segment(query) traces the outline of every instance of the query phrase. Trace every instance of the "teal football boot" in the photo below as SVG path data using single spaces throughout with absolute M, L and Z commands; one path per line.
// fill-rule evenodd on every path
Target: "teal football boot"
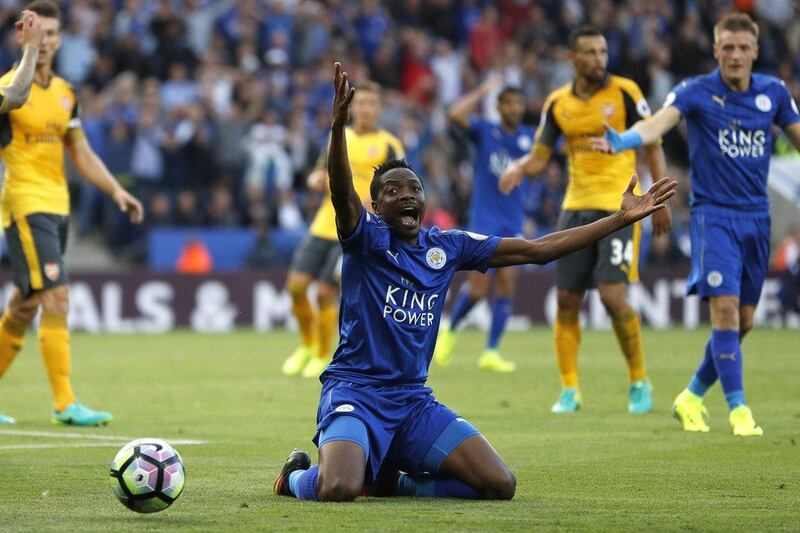
M 652 386 L 648 380 L 639 380 L 631 383 L 629 387 L 629 395 L 628 412 L 632 414 L 641 414 L 650 412 L 653 406 L 652 391 Z
M 108 424 L 113 418 L 111 413 L 103 411 L 96 411 L 84 406 L 77 400 L 70 404 L 63 410 L 59 412 L 54 410 L 51 417 L 52 422 L 56 424 L 60 424 L 78 426 L 100 426 Z

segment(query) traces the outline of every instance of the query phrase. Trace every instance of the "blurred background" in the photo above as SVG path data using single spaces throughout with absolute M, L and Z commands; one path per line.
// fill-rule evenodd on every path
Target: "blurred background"
M 72 83 L 80 101 L 84 127 L 91 144 L 119 180 L 145 203 L 146 221 L 140 228 L 130 225 L 107 198 L 78 178 L 71 180 L 72 230 L 67 262 L 74 278 L 174 273 L 187 253 L 201 258 L 184 272 L 230 277 L 241 271 L 271 272 L 272 310 L 287 305 L 280 293 L 283 273 L 322 196 L 305 188 L 305 180 L 325 144 L 330 120 L 332 62 L 340 59 L 356 81 L 372 79 L 386 88 L 381 125 L 399 137 L 406 147 L 407 158 L 425 182 L 428 205 L 426 223 L 448 228 L 466 224 L 472 176 L 470 144 L 462 132 L 449 126 L 444 112 L 455 100 L 495 72 L 522 89 L 526 104 L 525 122 L 536 125 L 547 93 L 572 80 L 572 69 L 566 58 L 566 37 L 575 26 L 589 22 L 604 30 L 609 46 L 609 71 L 636 80 L 656 110 L 677 81 L 715 68 L 711 53 L 712 25 L 722 14 L 733 9 L 750 12 L 761 26 L 760 55 L 756 70 L 783 78 L 796 100 L 800 98 L 800 7 L 792 0 L 494 0 L 328 0 L 74 0 L 63 3 L 63 43 L 55 64 L 57 73 Z M 641 260 L 645 267 L 680 278 L 689 265 L 687 151 L 681 127 L 664 139 L 670 175 L 681 180 L 681 192 L 672 205 L 673 233 L 652 243 L 646 228 Z M 796 270 L 799 233 L 792 223 L 800 220 L 800 156 L 780 137 L 775 148 L 779 156 L 770 177 L 773 208 L 773 250 L 782 250 L 775 272 Z M 543 176 L 536 180 L 527 199 L 527 233 L 530 238 L 553 231 L 567 179 L 563 156 L 558 152 Z M 20 55 L 13 42 L 13 23 L 24 2 L 1 0 L 0 5 L 0 68 L 7 71 Z M 671 320 L 686 320 L 685 304 L 672 277 L 646 278 L 644 307 L 659 296 L 655 283 L 666 278 L 670 284 L 663 298 Z M 231 320 L 249 322 L 258 312 L 255 304 Z M 487 95 L 481 113 L 493 118 L 495 95 Z M 103 316 L 102 287 L 90 283 L 90 289 Z M 138 303 L 122 303 L 120 313 L 144 313 Z M 782 316 L 772 322 L 796 324 Z M 548 313 L 529 314 L 533 321 Z M 188 315 L 172 322 L 189 323 Z M 648 181 L 646 165 L 639 172 Z

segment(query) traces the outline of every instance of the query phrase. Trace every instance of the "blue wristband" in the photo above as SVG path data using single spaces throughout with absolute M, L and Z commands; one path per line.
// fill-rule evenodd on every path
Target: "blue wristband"
M 612 130 L 606 133 L 606 138 L 610 145 L 616 152 L 620 152 L 631 149 L 635 149 L 642 145 L 642 139 L 640 134 L 632 130 L 627 130 L 620 134 Z

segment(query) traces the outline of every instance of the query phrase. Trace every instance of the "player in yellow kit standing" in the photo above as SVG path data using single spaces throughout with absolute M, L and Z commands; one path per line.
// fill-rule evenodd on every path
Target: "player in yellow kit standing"
M 67 321 L 69 294 L 63 256 L 65 250 L 69 209 L 69 198 L 63 158 L 64 147 L 70 152 L 76 167 L 85 179 L 108 194 L 123 212 L 127 212 L 136 224 L 143 220 L 142 204 L 120 186 L 88 144 L 81 127 L 76 97 L 67 82 L 52 73 L 52 62 L 61 42 L 59 7 L 49 0 L 36 0 L 25 7 L 38 15 L 44 35 L 36 63 L 34 82 L 25 105 L 0 117 L 0 150 L 5 168 L 5 179 L 2 192 L 2 220 L 8 244 L 15 289 L 0 323 L 0 377 L 4 374 L 23 344 L 24 333 L 41 307 L 41 318 L 38 333 L 39 345 L 54 397 L 53 423 L 88 426 L 108 423 L 113 418 L 110 413 L 88 409 L 75 398 L 70 381 L 70 345 Z M 0 87 L 17 77 L 15 70 L 0 78 Z
M 600 31 L 591 27 L 580 27 L 569 38 L 569 58 L 575 70 L 575 81 L 552 92 L 546 100 L 531 153 L 509 166 L 501 180 L 500 189 L 508 191 L 519 185 L 525 175 L 534 176 L 544 171 L 558 136 L 565 137 L 570 179 L 559 220 L 559 230 L 588 224 L 619 208 L 619 196 L 635 172 L 636 154 L 630 151 L 617 155 L 607 155 L 596 152 L 590 142 L 591 136 L 602 136 L 605 123 L 623 130 L 651 113 L 639 87 L 631 80 L 607 73 L 608 51 L 606 40 Z M 611 317 L 614 330 L 629 367 L 629 413 L 643 413 L 652 410 L 651 384 L 646 376 L 639 318 L 626 300 L 626 283 L 638 281 L 637 260 L 640 228 L 637 224 L 616 232 L 588 247 L 561 258 L 556 262 L 557 316 L 554 331 L 555 349 L 562 382 L 562 392 L 551 410 L 558 413 L 573 412 L 579 409 L 582 401 L 578 384 L 577 357 L 580 335 L 579 311 L 586 290 L 597 286 L 603 304 Z M 665 169 L 664 154 L 657 142 L 644 150 L 654 181 L 663 176 Z M 653 215 L 654 234 L 670 230 L 670 211 L 663 209 Z
M 317 378 L 329 363 L 333 338 L 338 325 L 337 297 L 339 289 L 338 271 L 342 253 L 336 229 L 335 213 L 328 190 L 312 222 L 309 233 L 296 250 L 289 271 L 286 285 L 292 299 L 292 310 L 297 321 L 302 343 L 283 364 L 282 370 L 285 375 L 302 375 L 309 378 Z M 352 123 L 345 131 L 355 187 L 365 206 L 371 205 L 370 185 L 375 167 L 387 160 L 404 157 L 402 143 L 390 133 L 377 127 L 381 112 L 381 87 L 373 82 L 360 83 L 351 107 Z M 311 189 L 324 190 L 328 181 L 325 154 L 307 180 Z M 316 313 L 307 295 L 310 284 L 316 280 L 317 308 Z

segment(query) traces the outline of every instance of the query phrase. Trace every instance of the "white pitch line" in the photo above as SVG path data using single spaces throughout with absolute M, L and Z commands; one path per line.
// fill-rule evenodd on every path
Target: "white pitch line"
M 86 433 L 70 433 L 37 431 L 13 430 L 0 430 L 0 436 L 4 435 L 33 437 L 73 439 L 125 442 L 131 441 L 136 439 L 136 437 L 123 436 L 117 435 L 106 435 Z M 161 439 L 173 444 L 186 444 L 190 445 L 203 444 L 207 444 L 207 441 L 192 439 Z
M 120 444 L 113 442 L 104 442 L 102 443 L 87 443 L 55 444 L 29 444 L 7 445 L 0 445 L 0 451 L 5 450 L 19 450 L 42 449 L 75 448 L 110 447 L 115 447 Z M 173 440 L 172 443 L 176 445 L 198 445 L 207 444 L 207 441 L 193 440 Z

